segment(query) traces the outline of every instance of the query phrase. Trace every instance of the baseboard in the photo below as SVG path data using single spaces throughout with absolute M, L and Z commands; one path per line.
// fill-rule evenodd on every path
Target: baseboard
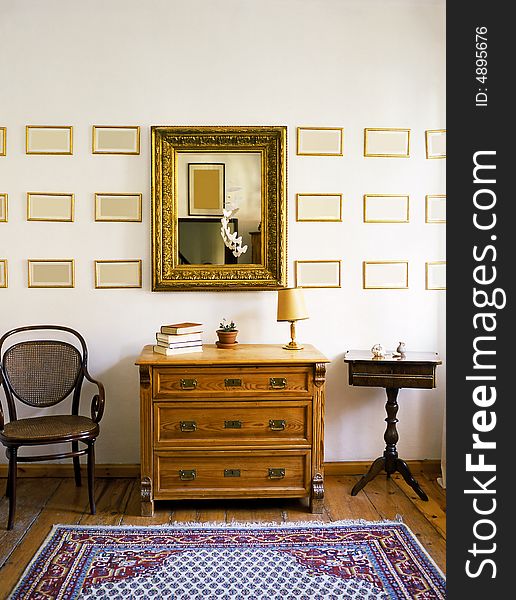
M 71 461 L 69 464 L 55 464 L 51 463 L 31 464 L 18 464 L 18 477 L 73 477 L 73 469 Z M 107 478 L 135 478 L 140 476 L 140 464 L 97 464 L 95 470 L 96 477 Z M 367 472 L 372 461 L 342 461 L 338 462 L 325 462 L 325 474 L 337 476 L 361 475 Z M 412 473 L 425 472 L 433 474 L 440 474 L 441 462 L 437 459 L 410 460 L 406 461 Z M 0 467 L 0 477 L 7 477 L 7 465 L 3 463 Z

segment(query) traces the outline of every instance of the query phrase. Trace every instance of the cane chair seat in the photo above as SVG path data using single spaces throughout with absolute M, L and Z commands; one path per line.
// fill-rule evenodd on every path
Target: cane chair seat
M 53 415 L 55 416 L 36 417 L 20 419 L 5 424 L 4 431 L 0 432 L 0 440 L 8 441 L 12 442 L 21 441 L 26 445 L 31 444 L 51 443 L 51 441 L 62 442 L 65 437 L 70 441 L 79 440 L 84 437 L 97 436 L 99 432 L 99 426 L 88 417 L 73 415 Z

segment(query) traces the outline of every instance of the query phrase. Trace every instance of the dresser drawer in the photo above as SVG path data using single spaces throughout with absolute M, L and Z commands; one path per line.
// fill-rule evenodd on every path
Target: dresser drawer
M 153 369 L 153 398 L 158 399 L 177 396 L 186 398 L 190 396 L 201 397 L 215 397 L 229 394 L 246 396 L 261 394 L 297 394 L 310 393 L 311 369 L 302 367 L 258 367 L 254 368 L 250 367 L 242 368 L 228 366 L 223 368 L 219 367 L 192 369 L 166 367 Z
M 311 450 L 293 450 L 251 451 L 200 451 L 167 453 L 158 451 L 154 453 L 154 495 L 156 499 L 177 498 L 265 497 L 294 497 L 306 495 L 309 490 L 311 466 Z
M 294 400 L 283 402 L 266 400 L 259 402 L 230 402 L 158 401 L 153 404 L 154 418 L 154 448 L 212 445 L 242 445 L 247 444 L 260 445 L 284 445 L 288 444 L 303 445 L 311 445 L 312 427 L 311 400 Z
M 396 363 L 379 361 L 375 362 L 355 362 L 349 364 L 349 385 L 398 388 L 435 388 L 435 364 L 424 364 L 400 362 Z

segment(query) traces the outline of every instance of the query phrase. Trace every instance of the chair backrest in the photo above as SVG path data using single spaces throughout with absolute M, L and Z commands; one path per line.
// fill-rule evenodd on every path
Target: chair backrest
M 42 408 L 52 406 L 64 400 L 71 392 L 75 390 L 74 402 L 82 382 L 87 353 L 84 339 L 76 332 L 68 328 L 57 326 L 31 326 L 10 331 L 0 338 L 0 355 L 3 342 L 12 335 L 39 329 L 45 329 L 51 331 L 64 331 L 75 335 L 79 340 L 82 349 L 82 353 L 73 345 L 65 341 L 44 339 L 32 339 L 16 343 L 5 350 L 1 359 L 1 366 L 7 399 L 10 404 L 9 408 L 13 410 L 11 394 L 27 405 Z

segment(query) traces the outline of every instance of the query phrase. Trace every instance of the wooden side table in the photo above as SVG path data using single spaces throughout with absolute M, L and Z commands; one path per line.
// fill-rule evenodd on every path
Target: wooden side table
M 355 386 L 382 387 L 386 388 L 387 402 L 385 407 L 387 415 L 387 426 L 384 436 L 386 445 L 383 455 L 373 462 L 367 474 L 362 477 L 352 489 L 351 495 L 355 496 L 363 487 L 384 469 L 388 477 L 397 470 L 423 501 L 429 499 L 412 475 L 408 466 L 398 455 L 396 445 L 399 439 L 396 425 L 398 421 L 396 417 L 398 410 L 397 396 L 401 388 L 417 388 L 428 389 L 435 388 L 435 368 L 442 363 L 436 353 L 408 352 L 401 358 L 390 357 L 379 359 L 373 357 L 370 351 L 359 351 L 354 350 L 346 352 L 344 361 L 349 367 L 349 384 Z

